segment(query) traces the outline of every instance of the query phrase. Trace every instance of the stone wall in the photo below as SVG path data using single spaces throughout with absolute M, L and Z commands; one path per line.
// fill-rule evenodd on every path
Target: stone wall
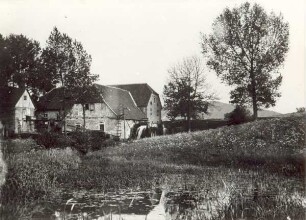
M 119 127 L 120 129 L 120 138 L 124 138 L 124 132 L 127 139 L 130 135 L 131 129 L 134 125 L 136 121 L 130 120 L 125 120 L 125 133 L 124 130 L 124 125 L 123 120 L 117 120 L 117 117 L 111 109 L 104 103 L 95 103 L 93 104 L 89 105 L 87 110 L 85 110 L 85 128 L 89 130 L 102 130 L 104 127 L 104 132 L 105 132 L 114 136 L 117 136 L 118 132 L 118 123 L 120 123 Z M 75 104 L 71 109 L 67 110 L 68 113 L 66 119 L 66 127 L 67 131 L 73 131 L 79 128 L 82 128 L 84 124 L 83 115 L 83 108 L 81 104 Z M 47 111 L 45 112 L 37 112 L 37 118 L 39 119 L 58 120 L 59 111 Z M 46 114 L 47 117 L 44 117 L 44 114 Z
M 147 109 L 146 109 L 147 111 L 145 112 L 148 118 L 149 125 L 161 123 L 161 103 L 158 95 L 156 95 L 152 93 L 150 99 L 148 103 Z

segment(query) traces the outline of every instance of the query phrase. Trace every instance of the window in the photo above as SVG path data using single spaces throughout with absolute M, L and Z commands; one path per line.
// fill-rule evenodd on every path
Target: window
M 85 110 L 89 110 L 89 104 L 85 104 L 84 106 Z
M 105 127 L 104 128 L 104 123 L 100 123 L 99 127 L 100 131 L 104 131 Z
M 24 107 L 22 110 L 22 119 L 24 119 L 26 115 L 26 109 Z
M 27 100 L 27 96 L 25 94 L 24 99 L 25 100 Z
M 89 107 L 90 111 L 94 111 L 95 107 L 94 104 L 90 104 Z
M 44 113 L 43 116 L 44 118 L 48 118 L 48 113 Z
M 154 104 L 156 102 L 156 98 L 154 96 Z
M 76 126 L 76 131 L 80 130 L 81 128 L 81 127 L 80 123 L 76 123 L 75 128 Z
M 156 114 L 158 117 L 159 115 L 159 111 L 157 109 Z

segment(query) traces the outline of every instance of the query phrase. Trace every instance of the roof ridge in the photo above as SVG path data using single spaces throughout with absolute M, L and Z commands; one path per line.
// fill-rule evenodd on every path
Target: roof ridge
M 101 85 L 104 86 L 115 89 L 121 90 L 126 92 L 130 92 L 129 91 L 124 89 L 112 86 L 108 85 Z
M 145 82 L 143 83 L 132 83 L 120 84 L 112 84 L 116 86 L 117 85 L 117 86 L 122 85 L 140 85 L 147 84 L 147 85 L 149 84 Z

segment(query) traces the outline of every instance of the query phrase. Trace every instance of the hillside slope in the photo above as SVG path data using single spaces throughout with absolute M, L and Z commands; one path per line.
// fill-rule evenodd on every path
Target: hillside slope
M 209 114 L 204 114 L 202 115 L 202 119 L 224 119 L 224 115 L 234 110 L 235 106 L 236 105 L 230 104 L 229 104 L 217 101 L 213 101 L 212 104 L 214 105 L 209 108 Z M 277 112 L 268 110 L 261 110 L 259 111 L 258 112 L 258 116 L 261 117 L 272 117 L 279 116 L 282 114 Z M 165 121 L 169 120 L 167 117 L 167 112 L 166 110 L 162 110 L 162 120 Z M 251 112 L 252 112 L 252 108 L 248 108 Z
M 160 163 L 186 164 L 199 165 L 236 167 L 241 168 L 263 168 L 274 172 L 283 173 L 291 175 L 304 175 L 304 167 L 305 153 L 304 149 L 305 139 L 305 114 L 298 116 L 267 119 L 234 126 L 228 126 L 216 129 L 186 133 L 180 133 L 173 135 L 160 136 L 153 138 L 142 139 L 119 147 L 106 149 L 106 155 L 115 155 L 118 157 L 123 157 L 128 160 L 142 160 L 147 161 L 151 160 Z
M 236 105 L 230 104 L 229 104 L 217 101 L 212 102 L 213 106 L 209 109 L 209 114 L 204 116 L 206 120 L 207 119 L 222 119 L 224 118 L 224 114 L 228 113 L 234 110 L 235 106 Z M 273 117 L 281 115 L 280 113 L 268 110 L 261 110 L 259 111 L 258 112 L 258 117 Z M 247 108 L 252 112 L 252 108 L 251 107 Z

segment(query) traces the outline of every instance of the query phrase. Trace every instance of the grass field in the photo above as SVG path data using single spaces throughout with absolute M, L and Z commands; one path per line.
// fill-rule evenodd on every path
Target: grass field
M 197 201 L 197 206 L 183 211 L 176 219 L 186 219 L 188 216 L 193 219 L 305 219 L 306 202 L 304 194 L 305 128 L 305 117 L 301 115 L 292 117 L 268 119 L 236 126 L 224 127 L 218 129 L 150 138 L 140 140 L 129 143 L 123 143 L 119 146 L 111 147 L 81 155 L 70 148 L 44 150 L 32 140 L 15 140 L 7 142 L 4 154 L 8 169 L 6 181 L 2 191 L 1 202 L 1 214 L 4 219 L 31 218 L 32 213 L 43 212 L 53 209 L 63 191 L 71 190 L 76 191 L 80 190 L 105 192 L 126 189 L 132 190 L 149 189 L 165 186 L 173 190 L 182 188 L 196 193 L 194 197 Z M 204 209 L 208 205 L 213 208 Z

